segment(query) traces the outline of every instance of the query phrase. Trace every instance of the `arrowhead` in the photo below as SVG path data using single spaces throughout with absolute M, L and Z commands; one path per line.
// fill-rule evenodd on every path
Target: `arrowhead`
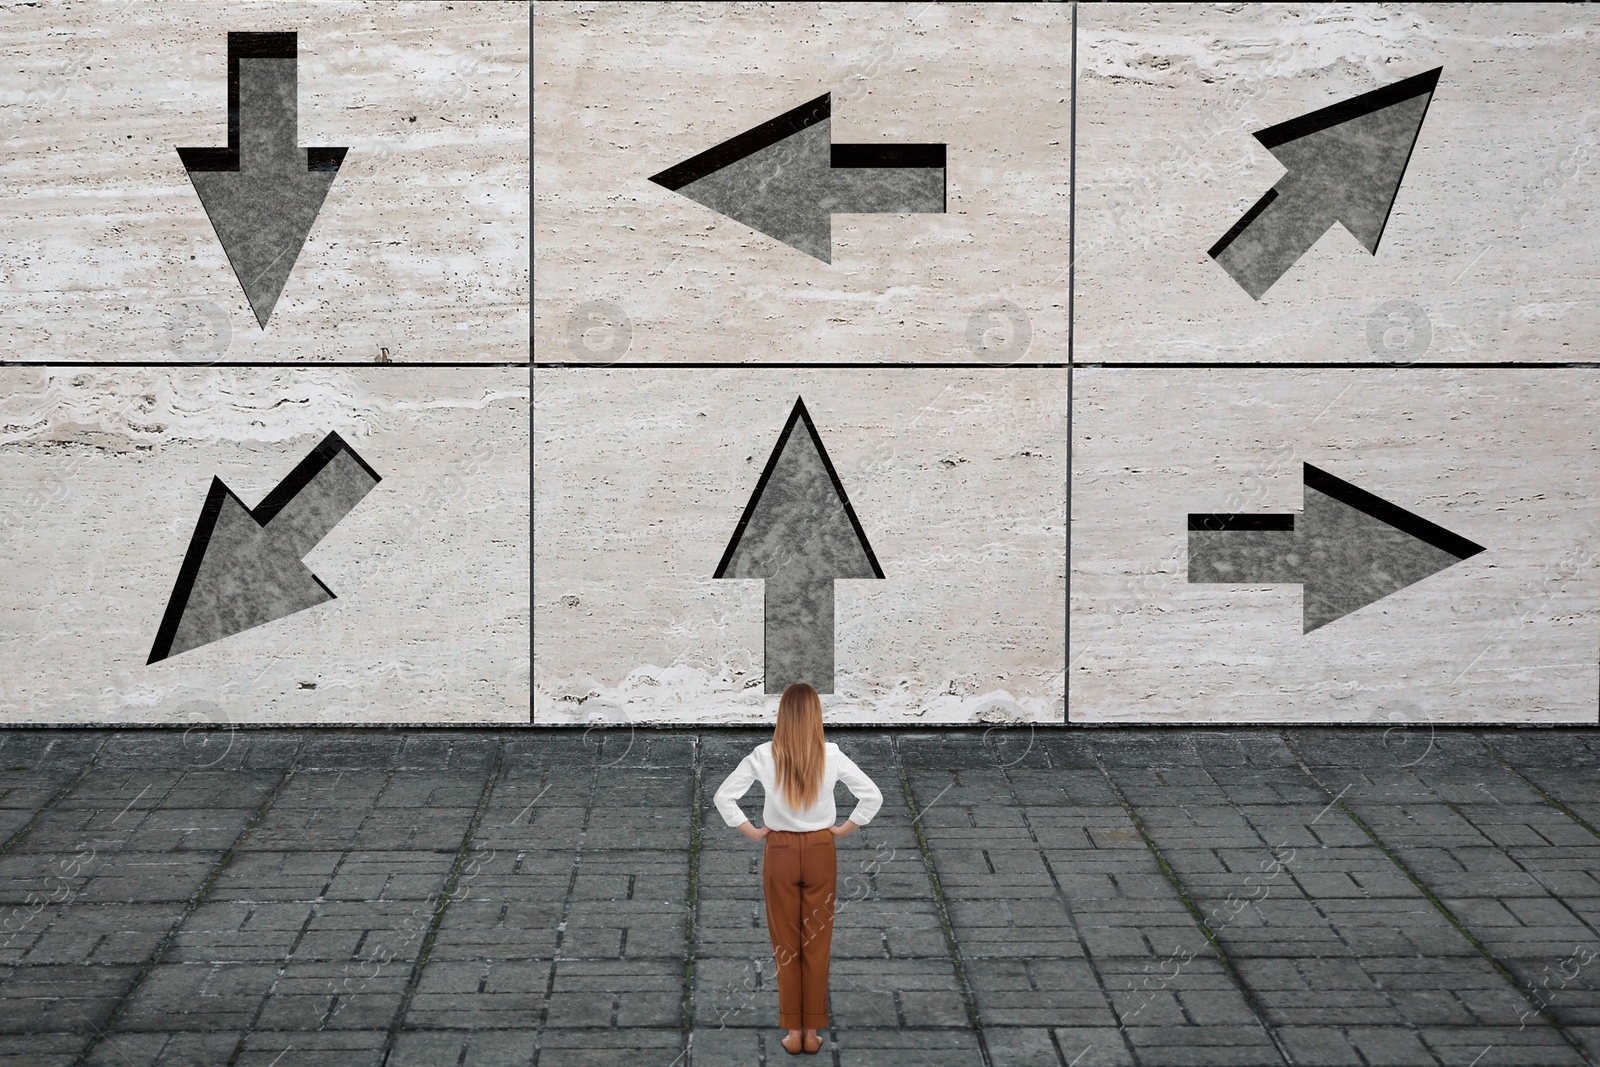
M 1266 129 L 1254 135 L 1290 172 L 1276 189 L 1284 191 L 1292 184 L 1296 200 L 1315 204 L 1345 226 L 1369 252 L 1375 254 L 1442 69 L 1437 68 Z
M 831 169 L 830 94 L 826 94 L 649 178 L 655 182 L 817 259 L 831 263 L 831 216 L 835 194 Z
M 298 149 L 303 161 L 298 171 L 238 172 L 192 170 L 188 174 L 261 327 L 266 325 L 336 175 L 336 170 L 308 170 L 304 161 L 307 149 Z
M 781 578 L 791 582 L 839 578 L 884 578 L 882 571 L 801 398 L 797 400 L 714 576 L 718 578 Z
M 1303 632 L 1310 632 L 1484 550 L 1479 545 L 1315 467 L 1305 463 L 1304 513 L 1295 524 L 1295 551 L 1300 557 L 1297 570 L 1303 585 Z
M 333 599 L 334 595 L 300 560 L 291 544 L 271 536 L 223 481 L 214 478 L 148 662 L 152 663 Z

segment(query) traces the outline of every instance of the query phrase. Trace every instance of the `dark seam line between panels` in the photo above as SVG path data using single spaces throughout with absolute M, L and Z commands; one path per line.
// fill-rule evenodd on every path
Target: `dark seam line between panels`
M 94 753 L 79 772 L 71 781 L 64 785 L 31 816 L 28 821 L 0 845 L 0 856 L 4 856 L 35 828 L 41 819 L 51 811 L 75 789 L 76 789 L 94 768 L 100 750 L 98 746 Z
M 1493 747 L 1488 741 L 1480 738 L 1480 741 L 1491 756 L 1502 767 L 1524 783 L 1549 804 L 1557 809 L 1592 835 L 1600 839 L 1600 830 L 1593 825 L 1560 800 L 1540 786 L 1529 777 L 1506 761 Z
M 1094 962 L 1094 955 L 1083 936 L 1069 895 L 1063 890 L 1056 872 L 1039 840 L 1029 817 L 1027 805 L 1022 803 L 1007 769 L 1010 764 L 1000 762 L 998 748 L 985 738 L 985 743 L 994 751 L 996 762 L 1027 832 L 1048 875 L 1054 891 L 1076 940 L 1110 1012 L 1117 1021 L 1117 1031 L 1132 1062 L 1139 1061 L 1121 1013 L 1110 995 L 1103 976 Z M 1055 1034 L 1055 1028 L 1050 1028 L 1057 1055 L 1064 1067 L 1068 1062 Z M 1047 766 L 1054 769 L 1048 750 L 1044 750 Z M 1080 806 L 1073 802 L 1072 810 L 1081 811 Z
M 282 774 L 228 848 L 184 906 L 183 910 L 150 954 L 107 1017 L 102 1027 L 95 1029 L 92 1037 L 73 1060 L 73 1067 L 82 1067 L 101 1042 L 111 1040 L 108 1035 L 144 981 L 156 967 L 184 925 L 200 907 L 216 882 L 231 864 L 241 845 L 266 816 L 288 782 L 296 773 L 296 769 L 292 767 Z
M 1401 362 L 1365 361 L 1285 361 L 1076 361 L 1073 366 L 1083 368 L 1172 370 L 1185 369 L 1219 370 L 1230 369 L 1295 370 L 1300 369 L 1475 370 L 1500 369 L 1551 370 L 1600 368 L 1600 361 L 1573 361 L 1551 362 L 1516 361 L 1473 362 L 1451 361 Z
M 480 369 L 529 368 L 532 360 L 508 361 L 392 361 L 388 363 L 376 363 L 372 361 L 328 360 L 306 361 L 179 361 L 175 360 L 149 361 L 83 360 L 79 361 L 41 360 L 0 360 L 0 367 L 36 367 L 65 369 L 126 368 L 153 369 L 216 369 L 223 370 L 235 368 L 300 370 L 313 370 L 330 367 L 374 369 L 378 370 L 435 368 Z
M 437 903 L 398 1004 L 389 1025 L 380 1065 L 388 1064 L 417 990 L 446 911 L 450 904 L 490 801 L 503 764 L 504 740 L 496 743 L 494 756 L 478 800 Z
M 1071 5 L 1070 19 L 1069 122 L 1069 186 L 1067 290 L 1067 362 L 1070 367 L 1074 360 L 1075 264 L 1076 179 L 1077 59 L 1078 29 L 1078 2 Z
M 751 370 L 847 370 L 900 369 L 925 371 L 962 370 L 1067 369 L 1067 362 L 928 362 L 899 361 L 823 362 L 710 362 L 696 361 L 644 362 L 565 362 L 535 361 L 531 366 L 536 370 L 556 369 L 579 370 L 670 370 L 674 369 L 746 371 Z
M 1546 1021 L 1584 1063 L 1594 1063 L 1578 1040 L 1558 1021 L 1544 1010 L 1536 995 L 1522 984 L 1503 962 L 1499 960 L 1409 866 L 1342 800 L 1342 795 L 1332 792 L 1312 770 L 1285 735 L 1283 742 L 1286 748 L 1294 757 L 1302 772 L 1330 798 L 1330 802 L 1350 819 L 1418 890 L 1425 898 L 1489 964 L 1530 1006 L 1533 1014 Z
M 583 847 L 589 828 L 598 787 L 600 765 L 597 763 L 591 772 L 591 782 L 584 808 L 583 820 L 573 847 L 572 867 L 552 948 L 550 970 L 540 1008 L 533 1057 L 530 1067 L 538 1067 L 542 1051 L 542 1039 L 547 1026 L 556 977 L 556 970 L 561 957 L 561 951 L 580 869 Z
M 941 924 L 954 973 L 957 979 L 970 1027 L 976 1036 L 983 1067 L 993 1067 L 993 1061 L 976 1007 L 975 996 L 965 971 L 961 954 L 937 872 L 921 823 L 921 815 L 918 811 L 909 778 L 898 747 L 898 737 L 890 742 L 905 805 L 912 818 L 912 828 L 932 890 L 934 904 Z
M 698 917 L 698 876 L 702 849 L 701 826 L 703 811 L 701 791 L 703 784 L 703 747 L 700 735 L 696 733 L 690 738 L 694 753 L 691 833 L 688 866 L 687 904 L 684 935 L 685 947 L 684 982 L 681 1022 L 684 1060 L 689 1061 L 694 1013 L 694 967 L 696 956 Z
M 1073 366 L 1075 359 L 1075 233 L 1076 211 L 1076 147 L 1078 4 L 1075 0 L 1071 8 L 1071 33 L 1069 87 L 1069 240 L 1067 274 L 1067 353 L 1066 454 L 1064 535 L 1064 624 L 1062 654 L 1063 658 L 1063 725 L 1071 725 L 1070 669 L 1071 591 L 1072 580 L 1071 551 L 1073 420 L 1074 409 Z
M 1187 891 L 1150 834 L 1142 819 L 1099 757 L 1095 754 L 1095 763 L 1105 781 L 1131 821 L 1145 846 L 1155 860 L 1162 874 L 1177 895 L 1228 976 L 1235 984 L 1256 1022 L 1284 1063 L 1291 1066 L 1296 1062 L 1282 1043 L 1276 1030 L 1267 1024 L 1263 1010 L 1264 1006 L 1254 987 L 1244 979 L 1199 908 Z

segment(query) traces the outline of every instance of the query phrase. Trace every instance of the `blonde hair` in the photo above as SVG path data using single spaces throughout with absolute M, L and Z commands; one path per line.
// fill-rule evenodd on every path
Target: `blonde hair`
M 820 699 L 815 689 L 807 683 L 794 683 L 787 687 L 780 698 L 772 743 L 778 783 L 788 804 L 798 812 L 807 809 L 817 800 L 823 775 L 825 758 L 823 721 Z

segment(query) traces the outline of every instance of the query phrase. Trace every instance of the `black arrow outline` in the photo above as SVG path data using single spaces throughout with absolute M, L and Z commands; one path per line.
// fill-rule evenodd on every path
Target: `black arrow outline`
M 1303 484 L 1433 547 L 1464 560 L 1483 552 L 1486 548 L 1403 507 L 1376 495 L 1309 463 L 1303 463 Z M 1268 531 L 1291 532 L 1302 513 L 1191 513 L 1187 515 L 1187 531 L 1198 532 Z
M 884 579 L 885 575 L 865 533 L 832 462 L 801 397 L 797 396 L 796 402 L 786 422 L 741 516 L 713 577 L 722 579 L 762 496 L 787 441 L 797 422 L 803 422 L 820 457 L 845 512 L 877 578 Z
M 1442 66 L 1296 117 L 1256 132 L 1252 135 L 1269 150 L 1292 141 L 1383 109 L 1424 94 L 1428 96 L 1402 166 L 1371 254 L 1376 256 L 1397 198 L 1443 69 Z M 1279 195 L 1275 183 L 1206 253 L 1215 260 Z
M 214 475 L 155 639 L 147 665 L 169 658 L 172 645 L 202 564 L 225 498 L 230 496 L 263 528 L 341 452 L 347 453 L 376 483 L 382 480 L 373 468 L 335 432 L 331 432 L 252 510 L 218 477 Z M 312 578 L 332 600 L 338 597 L 314 572 Z
M 175 147 L 187 172 L 239 172 L 241 162 L 240 139 L 241 122 L 240 101 L 240 60 L 247 58 L 285 58 L 297 60 L 297 31 L 282 32 L 228 32 L 228 147 Z M 338 171 L 348 147 L 308 147 L 307 151 L 307 171 Z
M 675 191 L 755 153 L 778 143 L 831 116 L 831 91 L 798 106 L 649 177 L 649 181 Z M 918 168 L 944 171 L 941 212 L 948 212 L 948 176 L 946 143 L 907 143 L 881 144 L 830 143 L 830 169 Z

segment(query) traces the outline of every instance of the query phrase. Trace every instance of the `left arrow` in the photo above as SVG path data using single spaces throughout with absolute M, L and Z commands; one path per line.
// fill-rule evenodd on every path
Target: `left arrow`
M 296 32 L 228 33 L 228 148 L 180 147 L 176 149 L 260 325 L 264 329 L 348 149 L 341 147 L 300 148 L 297 144 L 297 36 Z
M 250 509 L 218 478 L 214 477 L 147 663 L 152 663 L 336 598 L 301 560 L 382 478 L 335 433 L 330 433 L 256 508 Z
M 717 579 L 764 579 L 764 673 L 766 693 L 780 693 L 792 682 L 807 682 L 820 692 L 833 693 L 835 648 L 834 579 L 885 577 L 802 400 L 798 397 L 713 577 Z
M 943 213 L 946 209 L 946 146 L 942 144 L 832 144 L 830 132 L 831 112 L 830 94 L 825 94 L 650 177 L 654 182 L 820 260 L 831 263 L 831 214 L 836 213 Z

